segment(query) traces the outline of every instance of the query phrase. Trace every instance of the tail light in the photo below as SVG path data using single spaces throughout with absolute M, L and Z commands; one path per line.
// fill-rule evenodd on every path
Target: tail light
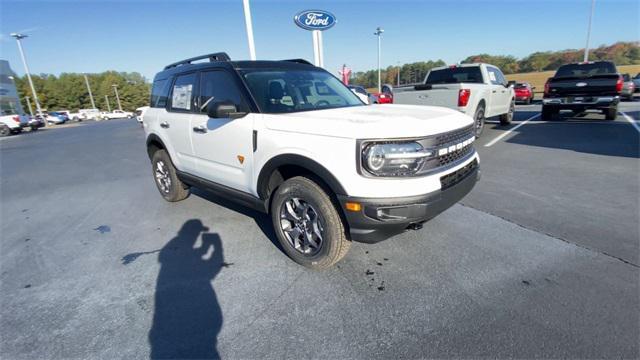
M 545 96 L 549 95 L 550 89 L 550 83 L 548 79 L 544 86 L 544 96 Z
M 460 89 L 459 92 L 458 101 L 458 105 L 459 107 L 463 107 L 467 106 L 470 96 L 470 89 Z
M 622 76 L 619 76 L 619 77 L 616 84 L 616 92 L 620 93 L 622 91 L 623 85 L 623 80 Z
M 15 116 L 11 118 L 15 121 L 15 122 L 20 123 L 20 118 L 19 116 Z

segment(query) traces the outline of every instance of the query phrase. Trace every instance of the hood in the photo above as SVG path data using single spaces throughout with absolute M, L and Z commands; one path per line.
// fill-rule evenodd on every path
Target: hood
M 404 138 L 429 136 L 458 129 L 473 124 L 473 118 L 454 110 L 442 107 L 411 105 L 401 105 L 390 104 L 384 105 L 359 106 L 322 110 L 308 111 L 286 114 L 264 114 L 264 120 L 267 128 L 274 130 L 356 139 L 391 138 Z

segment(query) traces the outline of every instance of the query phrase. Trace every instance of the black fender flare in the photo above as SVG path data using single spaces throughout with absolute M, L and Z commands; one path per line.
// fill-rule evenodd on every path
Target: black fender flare
M 346 195 L 346 191 L 333 174 L 323 166 L 317 162 L 307 157 L 296 154 L 281 154 L 269 160 L 261 169 L 258 177 L 257 186 L 257 191 L 260 198 L 264 200 L 269 198 L 269 183 L 271 176 L 275 170 L 281 166 L 288 165 L 293 165 L 304 169 L 316 176 L 321 180 L 337 195 Z
M 152 133 L 147 137 L 146 142 L 147 150 L 150 160 L 153 155 L 150 151 L 150 146 L 154 143 L 159 144 L 162 149 L 166 149 L 166 147 L 164 143 L 161 138 L 157 135 Z

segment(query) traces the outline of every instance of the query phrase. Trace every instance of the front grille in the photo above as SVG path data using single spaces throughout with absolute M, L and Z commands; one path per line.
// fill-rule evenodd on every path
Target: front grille
M 473 125 L 468 126 L 468 127 L 452 131 L 447 133 L 441 134 L 436 137 L 436 146 L 441 146 L 446 145 L 452 143 L 457 143 L 461 141 L 466 140 L 474 134 L 474 130 Z
M 477 161 L 475 158 L 472 162 L 465 166 L 450 174 L 445 175 L 440 178 L 441 185 L 441 189 L 444 190 L 449 188 L 455 185 L 467 177 L 471 173 L 473 172 L 478 165 Z
M 438 157 L 439 166 L 444 166 L 463 158 L 469 154 L 473 151 L 473 145 L 467 145 L 461 149 L 446 154 Z

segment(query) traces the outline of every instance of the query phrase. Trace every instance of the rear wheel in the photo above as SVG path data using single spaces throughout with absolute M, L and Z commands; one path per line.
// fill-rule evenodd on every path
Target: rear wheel
M 515 102 L 511 101 L 508 112 L 505 114 L 500 115 L 500 124 L 503 125 L 508 125 L 512 122 L 515 110 Z
M 182 200 L 189 196 L 189 190 L 187 186 L 178 179 L 176 170 L 166 150 L 160 149 L 155 152 L 152 157 L 152 166 L 155 182 L 160 193 L 164 199 L 170 202 L 174 202 Z
M 11 131 L 9 127 L 5 125 L 0 125 L 0 137 L 4 137 L 7 136 L 11 134 Z
M 485 109 L 483 104 L 479 104 L 474 115 L 475 137 L 479 138 L 484 128 L 485 122 Z
M 347 238 L 344 225 L 336 207 L 327 193 L 318 184 L 306 177 L 293 177 L 280 185 L 274 192 L 270 211 L 275 232 L 280 244 L 289 257 L 296 262 L 306 267 L 319 270 L 329 268 L 345 256 L 352 242 Z
M 606 110 L 605 111 L 605 119 L 608 120 L 615 120 L 617 116 L 618 108 L 617 106 L 613 106 L 615 107 L 611 107 Z
M 544 121 L 549 121 L 553 120 L 555 116 L 559 113 L 559 110 L 548 106 L 543 105 L 542 108 L 541 115 L 541 119 Z

